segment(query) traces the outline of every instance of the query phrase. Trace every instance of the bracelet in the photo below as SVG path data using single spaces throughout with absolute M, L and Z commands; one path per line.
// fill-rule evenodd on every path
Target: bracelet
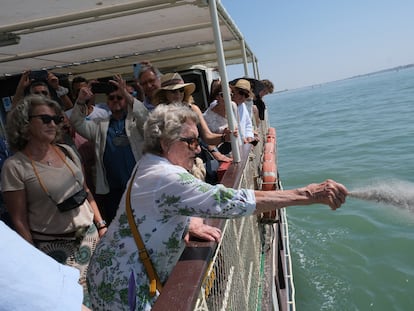
M 95 224 L 98 229 L 99 230 L 103 228 L 106 228 L 107 226 L 107 224 L 105 220 L 101 220 L 101 221 L 95 223 Z

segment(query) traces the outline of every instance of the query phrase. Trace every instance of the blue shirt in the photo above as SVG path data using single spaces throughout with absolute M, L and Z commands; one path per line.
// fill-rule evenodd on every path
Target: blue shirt
M 147 111 L 151 111 L 156 108 L 155 107 L 152 103 L 151 103 L 149 98 L 147 97 L 146 96 L 143 102 L 144 106 L 149 110 Z
M 126 113 L 123 118 L 119 120 L 112 118 L 110 120 L 107 134 L 106 143 L 103 160 L 104 160 L 104 166 L 106 171 L 106 175 L 110 189 L 124 189 L 130 177 L 132 170 L 136 163 L 125 129 L 125 125 Z

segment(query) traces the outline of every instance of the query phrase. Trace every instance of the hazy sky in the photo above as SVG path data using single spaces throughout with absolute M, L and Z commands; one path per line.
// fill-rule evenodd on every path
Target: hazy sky
M 242 0 L 220 0 L 245 37 L 247 42 L 258 58 L 261 78 L 268 78 L 274 82 L 276 90 L 289 89 L 322 83 L 402 65 L 414 63 L 414 0 L 258 0 L 254 1 Z M 229 69 L 229 79 L 244 75 L 243 68 L 239 66 Z

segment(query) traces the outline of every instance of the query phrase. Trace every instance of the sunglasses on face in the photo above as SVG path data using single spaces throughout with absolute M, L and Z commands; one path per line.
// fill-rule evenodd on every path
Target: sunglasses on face
M 29 119 L 34 118 L 39 118 L 42 120 L 43 124 L 48 124 L 52 122 L 50 121 L 55 121 L 53 122 L 57 125 L 63 122 L 65 117 L 56 115 L 53 116 L 44 114 L 39 114 L 41 115 L 33 115 L 29 116 Z
M 240 96 L 249 97 L 249 94 L 243 91 L 239 90 L 237 92 Z
M 168 92 L 175 93 L 179 92 L 180 93 L 184 93 L 185 89 L 184 88 L 181 88 L 173 90 L 168 90 Z
M 199 147 L 200 143 L 200 142 L 199 138 L 195 137 L 180 137 L 179 140 L 187 143 L 189 149 L 193 151 L 197 149 Z
M 116 95 L 109 95 L 108 98 L 109 100 L 113 100 L 118 99 L 116 100 L 121 100 L 124 98 L 122 96 Z
M 49 96 L 49 93 L 46 91 L 37 91 L 32 94 L 38 95 Z

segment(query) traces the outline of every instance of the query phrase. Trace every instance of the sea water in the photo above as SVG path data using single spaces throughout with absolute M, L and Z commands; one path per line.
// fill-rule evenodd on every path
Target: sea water
M 267 104 L 270 124 L 277 129 L 278 157 L 278 168 L 284 189 L 299 187 L 330 178 L 344 184 L 353 194 L 339 210 L 332 211 L 326 206 L 320 205 L 289 207 L 287 211 L 289 225 L 297 311 L 331 310 L 412 310 L 414 306 L 414 209 L 412 205 L 414 178 L 414 67 L 409 69 L 390 71 L 269 95 L 264 98 Z

